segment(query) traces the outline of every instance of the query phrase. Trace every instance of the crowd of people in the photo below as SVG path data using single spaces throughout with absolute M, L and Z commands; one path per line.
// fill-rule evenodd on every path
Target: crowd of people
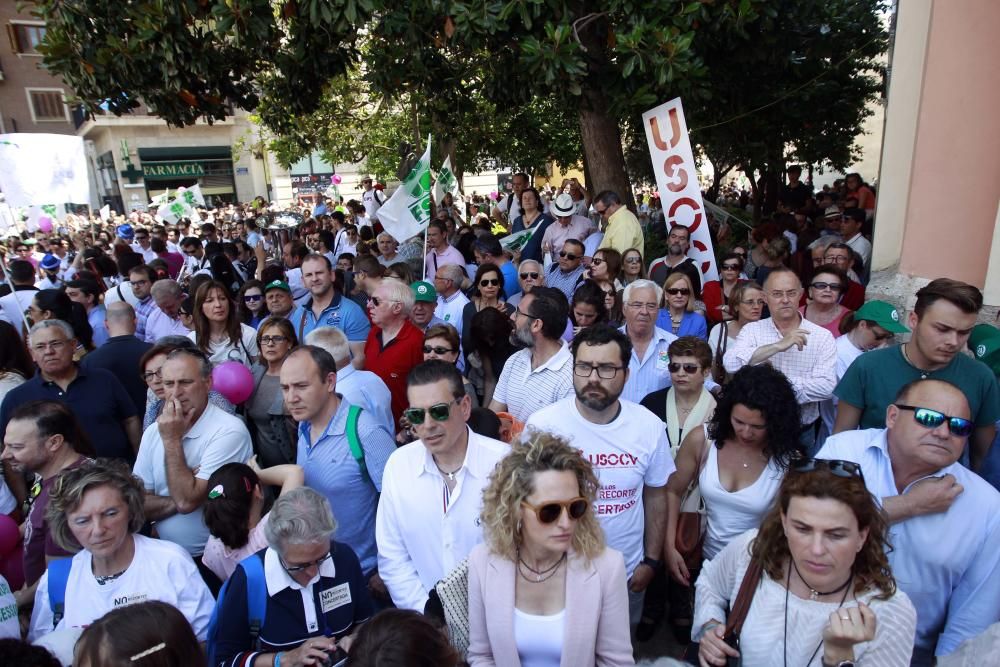
M 696 665 L 924 666 L 970 654 L 1000 634 L 1000 466 L 994 445 L 1000 416 L 1000 329 L 977 322 L 984 298 L 978 288 L 942 276 L 919 289 L 911 312 L 867 296 L 875 192 L 852 173 L 841 188 L 814 193 L 791 166 L 775 212 L 742 242 L 732 229 L 713 225 L 719 279 L 709 281 L 690 256 L 692 229 L 665 221 L 655 193 L 638 191 L 636 212 L 614 191 L 591 194 L 575 179 L 541 192 L 522 173 L 496 202 L 440 201 L 422 237 L 395 240 L 377 220 L 384 197 L 368 178 L 360 201 L 323 203 L 295 228 L 268 229 L 274 214 L 258 203 L 204 209 L 172 226 L 138 211 L 110 222 L 68 220 L 50 233 L 24 231 L 7 239 L 0 304 L 0 663 L 9 664 L 272 666 L 327 665 L 632 666 L 646 641 L 669 630 L 679 658 Z M 502 237 L 533 228 L 530 241 L 512 252 Z

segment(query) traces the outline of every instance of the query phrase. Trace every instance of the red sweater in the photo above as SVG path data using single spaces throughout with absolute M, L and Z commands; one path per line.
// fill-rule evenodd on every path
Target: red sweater
M 392 397 L 391 407 L 396 429 L 403 411 L 408 407 L 407 391 L 407 376 L 411 369 L 423 361 L 423 333 L 407 319 L 397 335 L 385 346 L 382 342 L 382 331 L 378 326 L 372 326 L 365 345 L 365 368 L 379 376 L 389 389 Z

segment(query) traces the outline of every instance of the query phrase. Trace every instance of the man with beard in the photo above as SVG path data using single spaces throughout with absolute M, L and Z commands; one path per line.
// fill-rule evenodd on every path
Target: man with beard
M 608 545 L 623 554 L 628 575 L 630 616 L 632 624 L 638 623 L 645 589 L 662 564 L 661 556 L 664 539 L 666 507 L 666 483 L 675 468 L 669 453 L 669 446 L 663 425 L 653 413 L 636 403 L 620 399 L 629 373 L 632 345 L 625 334 L 608 325 L 597 325 L 584 329 L 572 342 L 574 395 L 533 413 L 525 427 L 554 433 L 572 443 L 591 462 L 600 482 L 595 511 L 605 533 Z
M 668 237 L 668 254 L 652 261 L 649 267 L 649 279 L 662 286 L 667 277 L 671 273 L 680 265 L 686 262 L 693 264 L 693 260 L 686 255 L 690 247 L 690 229 L 683 225 L 674 225 L 670 230 Z
M 561 338 L 568 316 L 568 302 L 562 291 L 549 287 L 535 287 L 530 293 L 525 295 L 511 317 L 515 326 L 510 342 L 526 347 L 510 356 L 502 370 L 489 407 L 495 412 L 508 412 L 517 420 L 524 422 L 536 411 L 571 395 L 573 383 L 572 356 L 566 344 Z

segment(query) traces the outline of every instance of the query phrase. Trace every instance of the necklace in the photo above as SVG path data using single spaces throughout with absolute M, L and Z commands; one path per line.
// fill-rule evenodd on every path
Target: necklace
M 100 575 L 94 574 L 95 579 L 99 585 L 105 585 L 110 582 L 122 576 L 127 570 L 127 568 L 117 573 L 106 575 Z
M 899 346 L 904 359 L 908 364 L 921 373 L 921 379 L 926 379 L 929 375 L 930 371 L 926 371 L 922 369 L 917 366 L 910 360 L 906 351 L 906 342 Z
M 536 570 L 529 565 L 522 559 L 518 550 L 517 554 L 518 562 L 518 573 L 527 581 L 534 583 L 538 583 L 543 582 L 554 576 L 561 564 L 565 561 L 567 556 L 565 552 L 562 555 L 552 566 L 540 570 Z M 522 570 L 522 566 L 534 575 L 533 578 L 526 575 Z
M 810 600 L 816 600 L 817 595 L 825 595 L 837 592 L 844 588 L 844 593 L 837 608 L 840 609 L 843 605 L 850 590 L 849 586 L 853 580 L 853 571 L 845 584 L 831 593 L 825 593 L 819 592 L 809 586 L 801 576 L 792 558 L 788 558 L 800 579 L 806 586 L 810 588 Z M 788 606 L 790 591 L 790 582 L 791 568 L 788 568 L 786 576 L 786 589 L 784 609 L 783 650 L 783 660 L 785 667 L 787 667 L 787 638 L 788 616 Z M 805 664 L 810 665 L 824 643 L 822 637 L 819 643 L 808 659 Z
M 810 591 L 810 600 L 817 600 L 819 596 L 828 596 L 840 592 L 849 586 L 853 579 L 853 572 L 846 582 L 832 591 L 826 592 L 818 591 L 805 581 L 792 558 L 791 560 L 792 566 L 800 580 Z
M 435 465 L 441 474 L 447 477 L 451 481 L 455 481 L 455 475 L 464 467 L 464 463 L 457 468 L 453 471 L 449 472 L 442 469 L 435 460 Z

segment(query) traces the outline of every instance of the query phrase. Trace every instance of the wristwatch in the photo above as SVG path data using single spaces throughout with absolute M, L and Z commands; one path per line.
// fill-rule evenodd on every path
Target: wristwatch
M 822 667 L 855 667 L 855 662 L 852 660 L 844 660 L 834 663 L 828 663 L 825 659 L 821 659 Z
M 660 560 L 655 559 L 648 556 L 645 556 L 641 562 L 641 563 L 650 567 L 655 571 L 659 571 L 663 564 L 664 563 Z

